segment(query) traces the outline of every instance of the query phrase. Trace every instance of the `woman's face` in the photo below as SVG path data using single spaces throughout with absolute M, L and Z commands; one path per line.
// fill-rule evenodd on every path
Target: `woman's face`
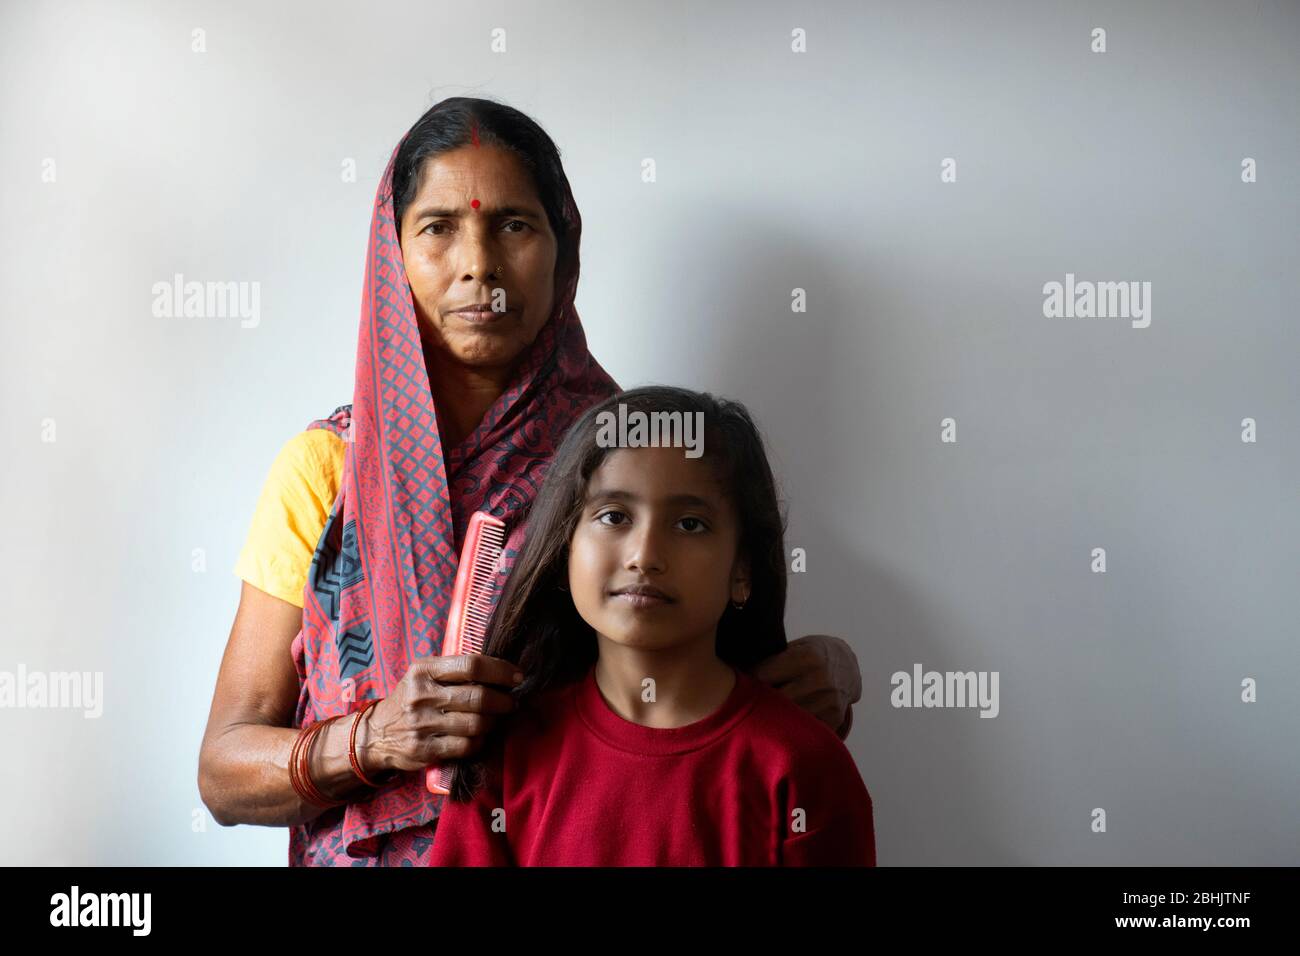
M 550 315 L 553 303 L 557 242 L 528 171 L 513 153 L 486 145 L 463 147 L 426 160 L 416 197 L 403 214 L 400 237 L 405 268 L 425 339 L 464 365 L 485 368 L 510 366 L 534 340 Z M 492 303 L 497 289 L 497 300 L 506 310 L 483 317 L 460 315 L 455 310 L 477 303 Z
M 662 650 L 699 641 L 713 649 L 717 625 L 729 600 L 745 601 L 749 592 L 745 565 L 737 556 L 738 526 L 734 509 L 704 459 L 687 459 L 683 448 L 647 447 L 611 451 L 589 480 L 587 494 L 569 548 L 568 582 L 574 604 L 581 617 L 605 640 L 645 650 Z M 620 589 L 645 583 L 666 593 L 671 600 L 643 607 L 614 593 Z

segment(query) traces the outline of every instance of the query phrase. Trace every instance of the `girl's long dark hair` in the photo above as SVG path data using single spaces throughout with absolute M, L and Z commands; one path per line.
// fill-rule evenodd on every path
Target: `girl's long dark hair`
M 786 521 L 760 433 L 746 408 L 737 402 L 677 387 L 648 386 L 619 393 L 588 409 L 571 427 L 551 461 L 543 483 L 530 508 L 515 519 L 528 521 L 524 543 L 500 596 L 486 634 L 484 653 L 517 664 L 526 678 L 512 693 L 522 701 L 583 677 L 598 658 L 596 633 L 580 616 L 567 589 L 569 545 L 581 515 L 589 479 L 613 449 L 597 444 L 598 416 L 625 404 L 628 412 L 704 414 L 703 455 L 734 506 L 739 522 L 738 553 L 749 559 L 750 595 L 741 611 L 728 604 L 717 626 L 716 651 L 718 658 L 744 671 L 787 647 L 784 620 L 787 581 L 784 544 Z M 482 752 L 458 763 L 451 787 L 451 799 L 468 801 L 483 780 Z

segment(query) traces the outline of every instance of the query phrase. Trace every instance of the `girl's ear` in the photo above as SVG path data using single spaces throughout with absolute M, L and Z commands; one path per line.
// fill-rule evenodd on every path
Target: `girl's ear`
M 748 600 L 750 593 L 750 570 L 748 560 L 743 557 L 739 557 L 733 566 L 731 585 L 731 599 L 734 603 L 743 604 Z

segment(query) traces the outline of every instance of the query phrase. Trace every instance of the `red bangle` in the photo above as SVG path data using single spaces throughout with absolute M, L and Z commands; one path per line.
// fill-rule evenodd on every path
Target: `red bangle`
M 308 728 L 303 728 L 297 736 L 292 748 L 288 764 L 288 769 L 291 783 L 296 793 L 305 801 L 310 802 L 309 795 L 303 788 L 298 776 L 298 763 L 301 746 Z
M 338 801 L 327 798 L 315 785 L 310 776 L 310 754 L 316 737 L 331 723 L 341 718 L 333 717 L 313 724 L 303 730 L 295 743 L 290 759 L 290 772 L 291 782 L 296 792 L 306 801 L 326 809 L 346 804 L 346 800 Z
M 310 775 L 309 769 L 310 765 L 310 754 L 318 737 L 322 736 L 329 725 L 341 719 L 343 714 L 320 722 L 317 726 L 317 730 L 304 745 L 304 752 L 303 775 L 310 787 L 316 794 L 321 802 L 328 806 L 339 806 L 349 802 L 346 800 L 332 800 L 324 795 L 316 786 Z
M 349 747 L 348 752 L 350 764 L 356 776 L 366 785 L 373 788 L 377 788 L 382 785 L 368 778 L 362 769 L 356 750 L 356 735 L 359 724 L 369 711 L 379 704 L 379 700 L 375 699 L 358 711 L 352 722 L 349 739 Z
M 332 800 L 324 795 L 315 784 L 310 775 L 310 756 L 317 737 L 332 723 L 340 717 L 335 717 L 316 723 L 313 727 L 303 746 L 300 774 L 305 786 L 314 796 L 314 802 L 326 808 L 342 805 L 348 801 L 340 800 Z
M 299 793 L 308 802 L 318 806 L 323 806 L 322 798 L 318 790 L 311 781 L 309 771 L 309 745 L 322 726 L 322 722 L 317 722 L 304 729 L 300 735 L 294 758 Z

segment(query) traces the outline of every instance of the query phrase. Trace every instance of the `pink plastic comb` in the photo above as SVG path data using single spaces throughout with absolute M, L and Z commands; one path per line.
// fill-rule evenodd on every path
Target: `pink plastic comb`
M 491 615 L 493 594 L 498 582 L 497 573 L 505 542 L 505 525 L 502 520 L 484 512 L 475 512 L 471 517 L 462 548 L 440 656 L 482 653 L 488 624 Z M 449 795 L 454 764 L 444 763 L 426 768 L 426 787 L 432 794 Z

